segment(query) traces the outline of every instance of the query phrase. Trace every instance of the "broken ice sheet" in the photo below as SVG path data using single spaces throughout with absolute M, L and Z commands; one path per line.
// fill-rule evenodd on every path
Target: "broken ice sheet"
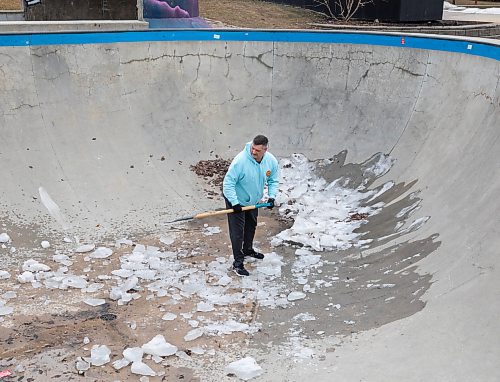
M 303 299 L 306 297 L 306 294 L 302 292 L 296 291 L 294 291 L 287 295 L 288 302 L 289 301 L 294 301 L 298 300 Z
M 203 329 L 199 328 L 189 331 L 184 337 L 184 340 L 187 341 L 191 341 L 196 339 L 202 336 L 204 333 Z
M 54 261 L 61 264 L 62 264 L 66 266 L 71 266 L 73 263 L 67 255 L 61 254 L 57 254 L 52 256 L 53 260 Z
M 8 291 L 3 294 L 0 296 L 4 299 L 9 300 L 7 299 L 12 299 L 16 297 L 17 297 L 17 293 L 14 291 Z
M 208 226 L 205 226 L 202 231 L 203 235 L 208 236 L 209 236 L 220 233 L 221 232 L 221 228 L 217 226 L 212 227 Z
M 138 362 L 133 362 L 131 367 L 131 371 L 134 375 L 135 374 L 146 376 L 156 376 L 156 373 L 146 364 L 140 361 Z
M 115 370 L 119 370 L 124 367 L 128 366 L 130 363 L 127 359 L 123 358 L 118 360 L 117 360 L 112 363 L 112 365 Z
M 22 274 L 18 275 L 17 279 L 19 283 L 23 283 L 22 284 L 31 282 L 35 281 L 35 277 L 33 273 L 28 271 L 24 271 Z
M 225 371 L 226 374 L 233 374 L 242 380 L 247 381 L 251 379 L 259 376 L 263 373 L 263 369 L 258 365 L 254 358 L 250 357 L 246 357 L 244 358 L 233 362 L 226 366 Z
M 142 348 L 146 354 L 150 354 L 150 355 L 163 357 L 173 355 L 178 351 L 177 347 L 167 342 L 166 341 L 163 335 L 159 334 L 159 335 L 155 336 L 152 340 L 142 346 Z
M 174 243 L 176 238 L 175 235 L 171 234 L 164 234 L 160 236 L 160 242 L 166 245 L 169 245 Z
M 50 270 L 50 267 L 37 261 L 33 259 L 29 259 L 24 262 L 22 268 L 23 271 L 35 272 L 39 272 L 41 271 L 45 272 Z
M 167 314 L 163 315 L 162 320 L 168 321 L 172 321 L 176 319 L 174 318 L 177 318 L 177 315 L 172 313 L 165 313 Z
M 97 366 L 101 366 L 109 362 L 110 362 L 110 358 L 111 350 L 105 345 L 94 345 L 91 350 L 91 357 L 86 361 L 89 361 L 92 365 Z
M 193 354 L 202 355 L 206 352 L 205 351 L 203 348 L 199 347 L 193 347 L 191 348 L 190 349 L 190 350 Z
M 292 319 L 294 320 L 301 321 L 312 321 L 316 320 L 315 316 L 309 313 L 305 312 L 295 315 Z
M 87 245 L 82 245 L 76 248 L 75 251 L 77 253 L 86 253 L 94 250 L 95 249 L 95 245 L 93 244 L 85 244 Z
M 82 372 L 87 371 L 90 367 L 90 363 L 84 360 L 80 357 L 78 357 L 76 361 L 75 366 L 78 372 Z
M 94 307 L 97 306 L 105 304 L 106 301 L 103 299 L 89 298 L 82 301 L 86 304 Z
M 214 310 L 214 306 L 212 304 L 202 301 L 197 304 L 197 311 L 200 312 L 209 312 Z
M 122 353 L 125 359 L 130 362 L 138 362 L 142 361 L 143 353 L 144 355 L 144 350 L 140 347 L 133 347 L 131 348 L 126 348 Z
M 14 309 L 14 308 L 4 305 L 1 302 L 0 305 L 0 316 L 5 316 L 10 314 L 13 313 Z
M 92 258 L 98 259 L 102 259 L 107 258 L 112 255 L 113 251 L 111 249 L 104 247 L 99 247 L 89 256 Z

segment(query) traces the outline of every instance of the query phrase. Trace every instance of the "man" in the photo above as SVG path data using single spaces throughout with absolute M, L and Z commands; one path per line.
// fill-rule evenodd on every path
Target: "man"
M 278 162 L 274 156 L 268 152 L 268 139 L 262 135 L 257 135 L 252 142 L 247 143 L 244 149 L 233 160 L 224 178 L 223 185 L 223 194 L 227 208 L 232 208 L 235 212 L 228 215 L 229 231 L 234 259 L 233 270 L 240 276 L 249 276 L 249 272 L 244 267 L 244 257 L 248 256 L 258 259 L 263 259 L 264 255 L 255 251 L 253 247 L 253 241 L 257 224 L 258 208 L 247 211 L 242 211 L 242 206 L 255 205 L 262 199 L 265 185 L 267 184 L 269 197 L 267 202 L 271 204 L 268 208 L 273 209 L 278 187 Z

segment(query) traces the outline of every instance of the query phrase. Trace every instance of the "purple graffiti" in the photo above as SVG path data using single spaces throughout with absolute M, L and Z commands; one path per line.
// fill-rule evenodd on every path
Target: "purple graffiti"
M 198 0 L 144 0 L 144 18 L 189 18 L 198 16 Z

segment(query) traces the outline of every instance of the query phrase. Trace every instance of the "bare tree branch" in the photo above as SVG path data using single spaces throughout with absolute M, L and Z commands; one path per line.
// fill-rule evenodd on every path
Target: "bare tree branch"
M 322 6 L 326 9 L 326 15 L 336 20 L 340 19 L 345 21 L 349 21 L 360 8 L 365 6 L 368 4 L 373 2 L 373 0 L 314 0 L 315 3 Z M 332 4 L 336 5 L 336 10 L 332 9 Z M 338 12 L 334 12 L 337 10 L 338 8 Z

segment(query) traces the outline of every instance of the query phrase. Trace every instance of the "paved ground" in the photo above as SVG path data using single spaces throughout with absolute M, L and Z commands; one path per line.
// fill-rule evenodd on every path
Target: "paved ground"
M 495 23 L 500 23 L 500 14 L 480 14 L 456 12 L 444 11 L 443 16 L 443 20 L 448 20 L 471 21 L 482 22 Z
M 265 327 L 248 342 L 238 336 L 229 341 L 241 356 L 249 349 L 266 371 L 260 380 L 375 381 L 493 381 L 498 379 L 499 305 L 498 237 L 500 178 L 498 170 L 500 103 L 500 64 L 495 60 L 459 54 L 364 45 L 267 42 L 187 41 L 15 47 L 0 47 L 0 131 L 1 145 L 0 231 L 8 231 L 17 249 L 0 248 L 1 265 L 17 275 L 21 261 L 34 255 L 52 256 L 40 250 L 39 243 L 43 238 L 63 247 L 65 235 L 100 244 L 125 236 L 157 243 L 166 230 L 163 220 L 221 206 L 208 190 L 207 184 L 189 169 L 201 159 L 230 158 L 258 131 L 270 136 L 273 153 L 282 158 L 300 151 L 311 159 L 332 158 L 322 175 L 332 180 L 342 176 L 360 184 L 369 177 L 364 163 L 378 153 L 389 154 L 395 161 L 389 172 L 370 186 L 394 181 L 394 186 L 378 198 L 388 205 L 382 214 L 372 217 L 361 232 L 370 242 L 364 250 L 322 252 L 323 259 L 330 262 L 316 280 L 338 275 L 340 281 L 294 305 L 293 310 L 263 309 L 254 312 Z M 21 340 L 16 355 L 34 376 L 50 360 L 57 359 L 64 372 L 76 377 L 65 352 L 54 358 L 54 340 L 74 357 L 83 345 L 73 338 L 62 336 L 83 316 L 71 312 L 77 304 L 63 300 L 59 313 L 75 319 L 65 323 L 60 336 L 51 335 L 51 317 L 39 316 L 39 323 L 45 330 L 36 356 L 28 353 Z M 211 244 L 201 235 L 181 243 L 195 243 L 204 256 L 215 257 L 214 248 L 227 257 L 227 239 Z M 290 275 L 294 256 L 289 246 L 276 249 L 286 261 L 282 277 L 288 290 L 297 287 Z M 320 320 L 297 327 L 289 315 L 310 309 Z M 213 361 L 210 368 L 197 370 L 207 381 L 225 378 L 219 364 Z M 293 354 L 297 338 L 314 351 L 314 356 L 299 361 Z M 121 346 L 131 344 L 125 328 L 115 327 L 108 335 Z M 280 226 L 262 230 L 261 245 L 270 251 L 270 235 Z M 2 330 L 8 339 L 20 316 L 5 320 Z M 38 292 L 21 285 L 18 295 L 35 299 Z M 113 374 L 113 370 L 102 368 L 92 374 L 94 380 Z M 28 324 L 36 321 L 37 311 L 22 311 Z M 337 301 L 342 301 L 339 315 L 328 315 Z M 384 288 L 386 278 L 396 278 L 395 286 Z M 16 329 L 25 336 L 36 339 L 31 331 Z

